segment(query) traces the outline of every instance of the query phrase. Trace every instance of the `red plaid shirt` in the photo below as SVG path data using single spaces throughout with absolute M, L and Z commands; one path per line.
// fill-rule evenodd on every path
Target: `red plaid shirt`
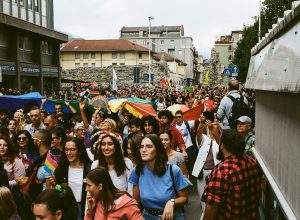
M 231 155 L 217 165 L 215 167 L 212 171 L 210 176 L 208 176 L 207 183 L 205 190 L 202 196 L 202 201 L 211 205 L 219 208 L 218 217 L 217 219 L 236 219 L 240 220 L 257 219 L 257 212 L 261 186 L 261 173 L 255 159 L 245 155 L 239 158 L 235 155 Z

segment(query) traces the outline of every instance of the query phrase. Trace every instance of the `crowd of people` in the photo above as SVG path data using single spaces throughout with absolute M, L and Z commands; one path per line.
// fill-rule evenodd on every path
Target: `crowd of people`
M 87 106 L 86 99 L 81 99 L 80 94 L 86 95 L 88 90 L 60 92 L 62 100 L 79 98 L 79 112 L 65 100 L 64 106 L 70 109 L 70 114 L 62 113 L 63 104 L 55 104 L 55 112 L 48 112 L 44 109 L 47 98 L 43 99 L 41 105 L 11 112 L 0 108 L 0 220 L 21 219 L 87 219 L 149 219 L 178 220 L 185 219 L 185 206 L 188 202 L 190 187 L 196 182 L 199 198 L 199 208 L 202 212 L 202 219 L 257 219 L 260 189 L 261 173 L 251 150 L 255 145 L 254 113 L 255 105 L 254 91 L 244 90 L 237 80 L 232 79 L 226 88 L 222 86 L 201 88 L 190 92 L 171 89 L 143 89 L 125 88 L 114 91 L 108 89 L 99 91 L 102 97 L 111 98 L 136 97 L 151 101 L 157 113 L 157 117 L 147 115 L 141 118 L 134 117 L 128 110 L 122 107 L 117 113 L 111 112 L 109 106 L 97 108 L 91 114 L 86 110 Z M 191 108 L 204 104 L 204 112 L 195 120 L 185 121 L 182 109 L 171 113 L 167 108 L 174 104 L 181 104 Z

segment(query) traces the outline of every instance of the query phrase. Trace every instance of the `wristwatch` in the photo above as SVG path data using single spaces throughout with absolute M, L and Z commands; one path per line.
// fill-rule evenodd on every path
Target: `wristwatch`
M 173 202 L 175 206 L 175 199 L 170 199 L 170 202 Z

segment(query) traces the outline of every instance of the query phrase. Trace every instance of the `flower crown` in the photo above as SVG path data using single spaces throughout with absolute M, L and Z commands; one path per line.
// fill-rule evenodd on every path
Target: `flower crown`
M 93 150 L 95 153 L 95 150 L 100 143 L 100 142 L 104 136 L 111 136 L 115 138 L 119 143 L 121 146 L 122 144 L 122 137 L 118 134 L 112 132 L 106 131 L 99 131 L 95 133 L 94 133 L 91 138 L 92 139 L 98 135 L 98 139 L 94 142 L 93 146 Z

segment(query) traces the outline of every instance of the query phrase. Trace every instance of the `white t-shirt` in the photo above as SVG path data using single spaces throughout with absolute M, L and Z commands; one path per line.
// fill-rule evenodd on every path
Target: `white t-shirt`
M 81 202 L 82 191 L 83 181 L 83 168 L 73 168 L 69 166 L 68 173 L 68 184 L 70 188 L 71 188 L 77 202 Z
M 181 134 L 182 137 L 185 143 L 186 147 L 187 148 L 188 148 L 193 145 L 192 142 L 190 134 L 184 122 L 183 122 L 181 126 L 179 126 L 176 124 L 175 126 Z M 187 121 L 190 127 L 191 130 L 194 126 L 194 121 Z
M 114 169 L 110 171 L 109 172 L 111 178 L 113 183 L 114 183 L 115 187 L 121 190 L 126 191 L 131 195 L 132 195 L 133 189 L 133 185 L 129 183 L 128 182 L 131 172 L 133 168 L 133 164 L 131 160 L 127 158 L 124 158 L 125 163 L 128 169 L 120 176 L 117 176 L 117 174 L 115 170 Z M 99 163 L 99 161 L 97 160 L 92 163 L 91 170 L 97 168 Z

